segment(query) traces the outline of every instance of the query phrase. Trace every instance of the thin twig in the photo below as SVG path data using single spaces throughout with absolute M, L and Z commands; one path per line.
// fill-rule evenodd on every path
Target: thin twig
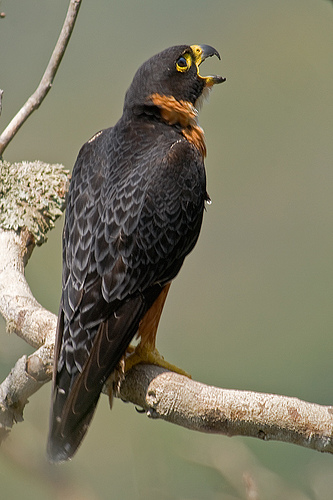
M 0 115 L 1 117 L 2 109 L 2 103 L 3 91 L 4 90 L 0 89 Z
M 55 76 L 58 69 L 72 33 L 82 0 L 70 0 L 68 11 L 60 34 L 54 50 L 44 74 L 39 85 L 34 93 L 29 98 L 12 120 L 0 136 L 0 157 L 2 156 L 5 149 L 32 112 L 38 108 L 46 96 L 51 87 Z

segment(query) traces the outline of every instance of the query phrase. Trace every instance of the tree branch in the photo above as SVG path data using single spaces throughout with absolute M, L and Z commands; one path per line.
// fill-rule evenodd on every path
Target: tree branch
M 2 109 L 2 103 L 3 91 L 4 90 L 0 89 L 0 115 L 1 117 Z
M 23 356 L 16 364 L 6 379 L 0 386 L 0 441 L 8 432 L 15 422 L 21 421 L 24 407 L 29 397 L 51 378 L 54 343 L 57 318 L 39 304 L 33 296 L 24 276 L 24 270 L 35 244 L 41 244 L 46 241 L 46 232 L 54 226 L 55 221 L 64 211 L 69 182 L 69 174 L 59 165 L 49 165 L 41 162 L 12 164 L 0 162 L 0 312 L 6 320 L 7 330 L 18 335 L 38 350 L 29 357 Z
M 262 439 L 283 441 L 326 452 L 333 453 L 333 407 L 327 407 L 301 401 L 296 398 L 242 391 L 227 390 L 205 385 L 155 366 L 139 365 L 128 372 L 121 386 L 119 397 L 143 408 L 149 417 L 162 419 L 193 430 L 217 434 L 250 436 Z M 9 324 L 9 328 L 34 346 L 42 346 L 29 357 L 21 357 L 7 378 L 0 386 L 0 438 L 5 436 L 14 423 L 22 420 L 23 409 L 29 397 L 51 378 L 53 350 L 56 325 L 56 317 L 40 306 L 32 295 L 23 275 L 24 265 L 25 237 L 18 236 L 11 231 L 1 231 L 0 236 L 0 248 L 5 249 L 4 258 L 0 271 L 0 309 Z
M 0 387 L 0 440 L 6 435 L 15 423 L 23 420 L 23 411 L 29 397 L 51 378 L 53 354 L 57 317 L 43 308 L 33 296 L 24 276 L 24 268 L 35 245 L 43 243 L 46 239 L 45 232 L 53 226 L 55 219 L 64 211 L 69 179 L 68 173 L 59 165 L 50 166 L 40 162 L 11 165 L 0 161 L 0 234 L 0 311 L 6 320 L 8 330 L 15 333 L 37 349 L 31 356 L 20 358 Z M 193 430 L 217 434 L 251 436 L 266 440 L 276 440 L 296 444 L 323 452 L 333 453 L 333 407 L 303 402 L 296 398 L 251 392 L 228 390 L 205 385 L 155 366 L 139 365 L 128 372 L 121 386 L 119 397 L 143 408 L 149 417 L 162 419 Z
M 0 136 L 0 159 L 2 156 L 4 151 L 10 142 L 27 119 L 40 105 L 46 96 L 51 87 L 55 76 L 58 69 L 72 33 L 82 0 L 70 0 L 68 11 L 60 34 L 54 50 L 44 74 L 38 87 L 15 116 Z
M 46 241 L 46 232 L 54 227 L 55 220 L 64 212 L 69 182 L 69 173 L 60 165 L 51 165 L 40 162 L 11 164 L 0 161 L 0 246 L 1 250 L 0 271 L 0 310 L 7 323 L 7 328 L 10 332 L 14 332 L 34 347 L 39 347 L 51 338 L 53 343 L 56 323 L 56 317 L 40 305 L 33 296 L 24 276 L 24 269 L 36 243 L 40 245 Z
M 291 443 L 323 452 L 333 453 L 333 407 L 309 403 L 290 397 L 246 391 L 230 390 L 205 385 L 178 374 L 167 371 L 160 367 L 149 365 L 137 365 L 127 375 L 121 386 L 119 397 L 143 408 L 149 418 L 159 418 L 192 430 L 208 433 L 221 434 L 229 436 L 242 436 L 255 437 L 266 441 L 273 440 Z

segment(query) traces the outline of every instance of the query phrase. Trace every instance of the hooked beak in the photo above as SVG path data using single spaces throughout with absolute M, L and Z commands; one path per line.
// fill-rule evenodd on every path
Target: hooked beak
M 199 76 L 205 81 L 205 86 L 210 87 L 216 84 L 225 82 L 226 78 L 219 76 L 215 75 L 211 76 L 203 77 L 199 74 L 199 67 L 202 62 L 206 59 L 215 55 L 220 59 L 220 55 L 216 49 L 208 45 L 192 45 L 191 48 L 194 55 L 194 60 L 197 67 L 197 71 Z

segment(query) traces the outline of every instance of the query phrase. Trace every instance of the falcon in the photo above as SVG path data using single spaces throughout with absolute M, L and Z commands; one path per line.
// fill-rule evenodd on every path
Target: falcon
M 117 390 L 125 372 L 138 362 L 152 363 L 184 373 L 165 361 L 155 348 L 157 327 L 171 282 L 179 272 L 185 258 L 194 247 L 198 239 L 207 195 L 204 159 L 206 152 L 204 134 L 197 121 L 197 109 L 202 97 L 215 85 L 226 80 L 219 76 L 200 76 L 199 65 L 208 57 L 220 54 L 213 47 L 206 45 L 182 45 L 169 48 L 152 57 L 139 68 L 126 94 L 122 116 L 115 126 L 99 132 L 83 145 L 74 166 L 69 192 L 63 236 L 63 261 L 62 292 L 56 338 L 48 452 L 49 461 L 60 462 L 72 458 L 87 431 L 105 383 L 111 393 Z M 135 348 L 129 345 L 135 336 L 139 339 Z

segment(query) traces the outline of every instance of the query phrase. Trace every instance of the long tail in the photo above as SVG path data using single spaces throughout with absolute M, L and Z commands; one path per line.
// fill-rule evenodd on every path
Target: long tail
M 104 383 L 117 366 L 128 345 L 138 329 L 139 323 L 145 308 L 145 301 L 141 295 L 126 302 L 118 309 L 116 313 L 100 324 L 87 360 L 81 372 L 77 374 L 73 382 L 73 376 L 66 370 L 66 363 L 54 376 L 49 435 L 47 449 L 48 459 L 52 462 L 60 462 L 70 459 L 76 451 L 86 433 L 96 408 Z M 58 356 L 55 355 L 55 371 L 56 369 Z M 58 336 L 63 333 L 58 332 Z

